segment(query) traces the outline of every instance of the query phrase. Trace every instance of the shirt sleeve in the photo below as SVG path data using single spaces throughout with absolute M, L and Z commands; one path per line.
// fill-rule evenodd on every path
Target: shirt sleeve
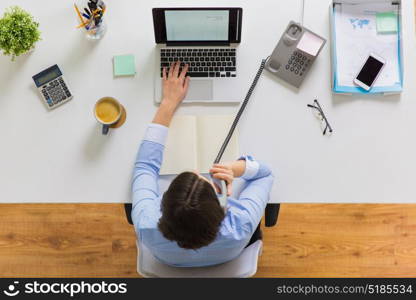
M 242 156 L 244 157 L 240 157 L 239 160 L 245 160 L 246 162 L 246 166 L 244 174 L 240 177 L 243 179 L 248 180 L 252 180 L 258 173 L 260 166 L 258 162 L 254 160 L 251 156 Z
M 144 138 L 141 143 L 134 166 L 132 185 L 133 206 L 132 213 L 132 219 L 135 227 L 140 227 L 140 225 L 145 219 L 147 215 L 146 211 L 154 208 L 155 202 L 159 195 L 158 179 L 163 157 L 164 146 L 166 142 L 168 131 L 167 127 L 157 124 L 150 124 L 147 129 Z
M 243 228 L 243 230 L 252 234 L 257 227 L 263 216 L 265 208 L 269 200 L 269 195 L 273 185 L 274 180 L 274 176 L 269 168 L 265 165 L 255 160 L 250 156 L 240 157 L 246 161 L 246 169 L 242 177 L 246 182 L 245 188 L 241 192 L 234 208 L 239 217 L 245 221 L 239 223 Z

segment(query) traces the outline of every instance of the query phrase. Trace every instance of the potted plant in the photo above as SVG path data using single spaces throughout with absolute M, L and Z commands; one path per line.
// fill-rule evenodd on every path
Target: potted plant
M 39 25 L 29 13 L 17 6 L 13 6 L 5 10 L 4 16 L 0 20 L 0 48 L 5 55 L 11 56 L 13 62 L 17 56 L 18 56 L 28 52 L 34 48 L 36 42 L 40 40 L 40 36 Z

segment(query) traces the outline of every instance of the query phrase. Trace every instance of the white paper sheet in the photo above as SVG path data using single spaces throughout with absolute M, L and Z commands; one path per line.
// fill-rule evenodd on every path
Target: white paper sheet
M 174 117 L 170 126 L 167 142 L 165 148 L 162 166 L 160 173 L 162 175 L 178 174 L 184 171 L 188 171 L 197 170 L 201 173 L 207 173 L 211 167 L 235 117 L 234 115 L 214 115 L 194 116 L 183 115 Z M 237 159 L 239 155 L 238 130 L 233 135 L 221 160 L 223 162 L 231 161 Z
M 398 6 L 388 3 L 367 3 L 363 4 L 344 4 L 335 6 L 335 26 L 336 42 L 337 64 L 337 73 L 338 85 L 355 87 L 353 81 L 370 53 L 374 53 L 380 56 L 386 60 L 386 65 L 373 86 L 378 87 L 392 86 L 400 82 L 398 46 L 398 33 L 390 34 L 377 34 L 376 23 L 376 13 L 381 12 L 389 12 L 393 11 L 398 13 Z

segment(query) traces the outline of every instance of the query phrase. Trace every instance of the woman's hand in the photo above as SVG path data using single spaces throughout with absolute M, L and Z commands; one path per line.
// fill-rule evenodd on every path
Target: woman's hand
M 168 104 L 173 106 L 176 108 L 182 102 L 186 95 L 189 86 L 189 82 L 190 78 L 186 75 L 189 66 L 185 65 L 180 73 L 180 62 L 172 63 L 172 64 L 168 73 L 167 74 L 166 67 L 163 68 L 163 93 L 162 104 Z
M 216 179 L 223 180 L 227 183 L 227 196 L 230 196 L 232 193 L 232 185 L 234 178 L 234 173 L 230 165 L 228 164 L 214 164 L 212 168 L 209 171 L 212 177 Z M 221 193 L 221 191 L 220 187 L 219 187 L 214 184 L 216 188 L 218 193 Z
M 189 66 L 185 65 L 180 73 L 180 62 L 172 63 L 168 73 L 165 67 L 163 69 L 163 96 L 161 104 L 154 118 L 153 123 L 161 124 L 168 127 L 175 112 L 180 103 L 182 102 L 185 97 L 188 90 L 190 78 L 186 75 Z

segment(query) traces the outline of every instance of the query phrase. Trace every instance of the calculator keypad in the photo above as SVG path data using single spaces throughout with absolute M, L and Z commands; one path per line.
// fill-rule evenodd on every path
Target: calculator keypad
M 311 60 L 306 56 L 300 52 L 298 51 L 294 51 L 288 61 L 285 67 L 286 69 L 287 70 L 299 76 L 303 76 L 311 62 Z
M 52 81 L 51 81 L 42 87 L 41 91 L 50 109 L 51 108 L 57 105 L 66 100 L 72 96 L 69 90 L 62 77 L 60 77 L 56 79 Z

